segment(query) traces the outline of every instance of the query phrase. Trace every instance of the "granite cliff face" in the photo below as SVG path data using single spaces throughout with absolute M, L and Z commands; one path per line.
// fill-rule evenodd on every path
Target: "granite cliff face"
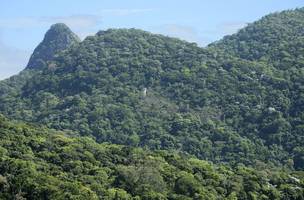
M 80 41 L 79 37 L 70 30 L 65 24 L 61 23 L 57 23 L 57 24 L 52 25 L 45 35 L 45 36 L 42 42 L 37 46 L 32 55 L 26 68 L 29 69 L 41 69 L 45 66 L 47 62 L 53 59 L 55 55 L 61 51 L 66 49 L 73 45 L 78 43 Z

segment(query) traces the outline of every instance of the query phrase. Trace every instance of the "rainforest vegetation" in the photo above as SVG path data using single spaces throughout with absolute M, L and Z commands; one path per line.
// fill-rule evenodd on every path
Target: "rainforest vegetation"
M 41 43 L 35 50 L 26 69 L 19 74 L 0 82 L 0 111 L 3 115 L 0 122 L 0 198 L 9 199 L 19 198 L 36 199 L 241 199 L 304 199 L 303 180 L 304 158 L 304 8 L 269 14 L 237 32 L 203 48 L 196 44 L 136 29 L 111 29 L 99 32 L 80 41 L 65 24 L 56 24 L 52 26 Z

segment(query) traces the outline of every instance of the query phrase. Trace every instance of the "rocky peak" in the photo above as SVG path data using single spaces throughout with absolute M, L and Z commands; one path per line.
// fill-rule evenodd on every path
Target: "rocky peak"
M 81 41 L 80 40 L 78 36 L 71 31 L 69 27 L 62 23 L 59 23 L 52 25 L 48 31 L 46 33 L 43 40 L 35 49 L 30 59 L 26 68 L 29 69 L 41 69 L 45 66 L 46 66 L 47 61 L 48 61 L 52 60 L 57 53 L 61 51 L 66 49 L 72 45 L 77 43 Z

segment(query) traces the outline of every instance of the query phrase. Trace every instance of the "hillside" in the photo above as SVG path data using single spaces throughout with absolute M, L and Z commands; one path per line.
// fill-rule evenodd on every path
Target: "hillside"
M 277 162 L 262 142 L 257 146 L 251 141 L 235 132 L 223 122 L 223 108 L 219 105 L 227 83 L 235 81 L 230 75 L 222 78 L 219 65 L 205 50 L 194 45 L 174 39 L 137 30 L 108 30 L 86 39 L 76 47 L 61 54 L 39 74 L 28 80 L 20 92 L 16 92 L 1 99 L 0 108 L 4 114 L 13 118 L 33 122 L 41 123 L 57 129 L 71 129 L 79 132 L 83 135 L 94 135 L 99 142 L 108 142 L 138 146 L 146 146 L 152 149 L 167 149 L 184 151 L 215 162 L 224 161 L 233 164 L 241 162 L 247 164 L 252 164 L 259 160 Z M 288 154 L 280 151 L 281 160 L 287 159 Z M 147 87 L 147 96 L 143 97 L 142 90 Z
M 266 165 L 300 170 L 304 168 L 302 66 L 289 63 L 284 69 L 277 67 L 283 63 L 280 56 L 270 52 L 276 52 L 273 45 L 280 45 L 288 51 L 290 60 L 297 60 L 297 51 L 291 51 L 288 45 L 303 40 L 302 23 L 304 21 L 301 9 L 268 15 L 239 32 L 203 49 L 191 43 L 134 29 L 111 29 L 99 32 L 74 46 L 73 45 L 61 51 L 53 59 L 38 67 L 32 78 L 24 80 L 18 89 L 10 88 L 9 92 L 2 92 L 0 97 L 0 111 L 9 118 L 39 123 L 58 130 L 72 130 L 85 136 L 94 136 L 98 142 L 110 142 L 116 144 L 144 147 L 152 150 L 164 149 L 194 155 L 201 159 L 236 166 L 241 163 L 247 166 L 261 167 Z M 271 34 L 264 34 L 265 30 L 273 30 L 277 36 L 264 50 L 259 49 Z M 237 48 L 239 41 L 246 35 L 243 44 L 250 52 Z M 254 50 L 270 57 L 262 59 L 263 56 L 250 57 Z M 0 91 L 9 91 L 4 83 Z M 273 28 L 279 21 L 281 29 Z
M 5 117 L 0 116 L 0 199 L 29 199 L 33 200 L 44 199 L 104 199 L 109 200 L 116 199 L 133 200 L 169 199 L 173 200 L 182 199 L 225 199 L 229 200 L 236 199 L 304 199 L 304 178 L 303 173 L 288 173 L 275 169 L 267 170 L 263 172 L 241 166 L 232 169 L 224 166 L 217 166 L 210 163 L 193 158 L 186 157 L 164 151 L 153 152 L 137 148 L 107 144 L 98 144 L 92 139 L 88 137 L 78 137 L 70 132 L 59 132 L 41 127 L 8 121 Z
M 264 17 L 260 20 L 248 25 L 247 27 L 241 30 L 236 34 L 224 37 L 223 39 L 208 46 L 220 49 L 226 54 L 232 55 L 244 59 L 254 61 L 261 61 L 269 64 L 273 64 L 276 68 L 283 70 L 288 70 L 290 66 L 303 67 L 304 59 L 303 61 L 304 45 L 304 24 L 303 20 L 304 16 L 304 8 L 301 9 L 289 10 L 268 15 Z
M 271 141 L 276 140 L 281 144 L 294 153 L 298 159 L 294 159 L 298 166 L 303 166 L 303 144 L 298 141 L 303 141 L 303 123 L 304 119 L 303 94 L 304 40 L 304 26 L 303 22 L 304 14 L 304 8 L 289 10 L 268 15 L 244 28 L 234 35 L 224 37 L 223 39 L 208 46 L 208 49 L 217 54 L 219 60 L 226 62 L 224 66 L 228 71 L 235 71 L 234 63 L 225 61 L 239 59 L 243 62 L 248 60 L 253 63 L 246 70 L 245 80 L 251 82 L 255 82 L 261 92 L 253 92 L 260 100 L 259 106 L 266 105 L 269 109 L 277 112 L 281 117 L 278 121 L 273 118 L 266 119 L 268 124 L 266 127 L 262 128 L 260 134 L 264 137 L 272 137 Z M 255 67 L 256 62 L 265 70 L 262 72 Z M 284 124 L 285 128 L 274 125 L 276 124 Z M 257 124 L 262 122 L 257 120 Z M 246 127 L 248 123 L 242 126 Z

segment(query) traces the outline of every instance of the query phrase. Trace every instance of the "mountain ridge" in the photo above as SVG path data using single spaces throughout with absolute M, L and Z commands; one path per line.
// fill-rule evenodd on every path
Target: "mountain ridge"
M 136 29 L 112 29 L 101 31 L 79 42 L 64 24 L 58 26 L 64 29 L 73 39 L 61 49 L 55 44 L 51 45 L 52 51 L 46 56 L 40 55 L 49 45 L 43 41 L 36 49 L 30 61 L 37 64 L 0 83 L 0 112 L 6 116 L 0 115 L 0 199 L 57 199 L 160 200 L 223 199 L 227 200 L 280 199 L 304 200 L 304 84 L 303 55 L 304 51 L 303 8 L 271 14 L 249 25 L 235 34 L 203 48 L 188 42 Z M 52 41 L 62 41 L 56 32 Z
M 20 90 L 8 96 L 0 96 L 0 111 L 12 118 L 45 124 L 50 127 L 58 129 L 71 129 L 85 135 L 92 135 L 100 142 L 108 142 L 160 149 L 179 150 L 213 162 L 252 165 L 262 162 L 272 165 L 300 169 L 304 168 L 301 134 L 302 121 L 301 80 L 300 69 L 290 70 L 291 75 L 285 73 L 271 63 L 236 57 L 227 53 L 219 46 L 211 46 L 207 48 L 200 48 L 193 44 L 184 41 L 133 29 L 111 29 L 86 38 L 76 46 L 59 53 L 53 60 L 48 61 L 47 65 L 35 79 L 27 80 Z M 259 22 L 270 28 L 276 20 L 263 20 Z M 301 26 L 301 20 L 292 18 L 296 23 L 295 30 Z M 142 96 L 142 89 L 147 87 L 147 97 Z M 297 38 L 301 42 L 301 32 Z M 290 54 L 292 59 L 297 54 Z M 266 39 L 262 34 L 260 40 Z M 285 43 L 284 37 L 280 42 Z

